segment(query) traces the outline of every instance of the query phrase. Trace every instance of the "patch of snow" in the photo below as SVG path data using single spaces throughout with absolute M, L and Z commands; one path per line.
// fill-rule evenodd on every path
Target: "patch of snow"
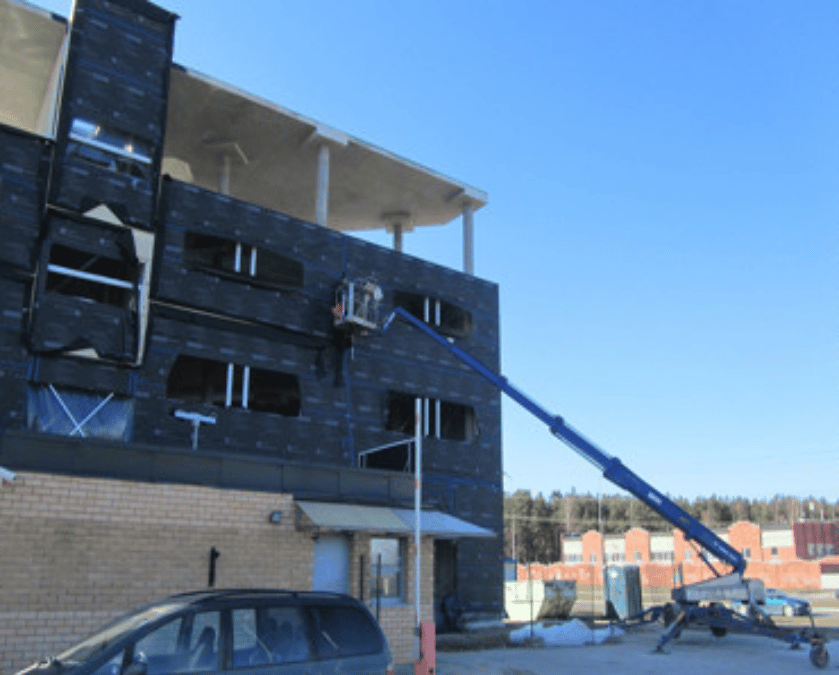
M 532 633 L 535 640 L 546 646 L 576 646 L 598 644 L 602 644 L 610 639 L 622 636 L 625 631 L 615 626 L 611 626 L 600 629 L 592 629 L 578 619 L 573 620 L 560 624 L 548 626 L 541 622 L 534 624 L 532 630 L 529 625 L 510 632 L 509 639 L 512 644 L 523 644 L 529 641 Z

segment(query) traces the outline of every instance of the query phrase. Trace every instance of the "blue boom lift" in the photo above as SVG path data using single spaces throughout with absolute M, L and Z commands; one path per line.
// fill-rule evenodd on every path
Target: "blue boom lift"
M 784 629 L 776 625 L 762 607 L 765 600 L 765 589 L 761 580 L 742 578 L 747 563 L 742 554 L 667 497 L 624 466 L 619 459 L 607 454 L 566 423 L 562 417 L 549 413 L 514 386 L 503 376 L 494 372 L 404 309 L 396 308 L 387 318 L 382 327 L 384 333 L 398 317 L 423 333 L 475 371 L 548 426 L 552 434 L 601 471 L 604 477 L 632 494 L 684 533 L 687 540 L 716 577 L 711 579 L 672 589 L 672 602 L 662 607 L 654 607 L 634 618 L 638 624 L 663 619 L 667 627 L 656 648 L 658 652 L 671 640 L 678 637 L 687 625 L 708 626 L 715 636 L 724 636 L 730 629 L 760 634 L 787 642 L 794 648 L 810 643 L 810 660 L 817 668 L 826 668 L 829 658 L 825 638 L 817 631 L 811 615 L 809 628 L 798 630 Z M 355 325 L 367 330 L 378 324 L 370 308 L 377 304 L 382 292 L 364 302 L 364 297 L 371 295 L 350 282 L 346 282 L 336 294 L 336 326 Z M 710 554 L 729 566 L 730 570 L 722 574 L 705 554 Z M 729 605 L 745 607 L 745 615 L 732 610 Z

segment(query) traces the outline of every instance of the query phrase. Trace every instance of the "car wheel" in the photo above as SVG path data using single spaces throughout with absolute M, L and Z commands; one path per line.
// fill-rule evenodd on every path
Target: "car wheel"
M 794 612 L 794 608 L 790 605 L 784 605 L 782 609 L 784 617 L 790 617 L 794 616 L 795 610 Z

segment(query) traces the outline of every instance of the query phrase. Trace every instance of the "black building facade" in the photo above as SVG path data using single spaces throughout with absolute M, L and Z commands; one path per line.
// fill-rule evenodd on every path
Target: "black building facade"
M 435 603 L 453 595 L 465 610 L 499 616 L 502 612 L 502 510 L 500 393 L 415 329 L 398 323 L 388 332 L 347 333 L 334 327 L 335 291 L 345 280 L 372 280 L 381 290 L 381 314 L 399 305 L 422 317 L 492 369 L 499 369 L 499 311 L 497 285 L 291 216 L 167 176 L 162 170 L 176 16 L 143 0 L 76 0 L 54 140 L 9 127 L 0 127 L 0 299 L 0 429 L 0 465 L 11 469 L 275 491 L 337 503 L 411 506 L 413 402 L 420 397 L 425 413 L 423 451 L 423 505 L 497 532 L 497 539 L 440 540 L 435 547 Z

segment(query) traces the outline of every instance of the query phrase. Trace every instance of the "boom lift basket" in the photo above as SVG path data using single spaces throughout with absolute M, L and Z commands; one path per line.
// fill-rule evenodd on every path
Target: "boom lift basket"
M 335 305 L 333 309 L 333 325 L 337 328 L 352 330 L 358 328 L 365 330 L 374 330 L 378 329 L 379 306 L 383 296 L 381 287 L 371 280 L 343 280 L 335 292 Z

